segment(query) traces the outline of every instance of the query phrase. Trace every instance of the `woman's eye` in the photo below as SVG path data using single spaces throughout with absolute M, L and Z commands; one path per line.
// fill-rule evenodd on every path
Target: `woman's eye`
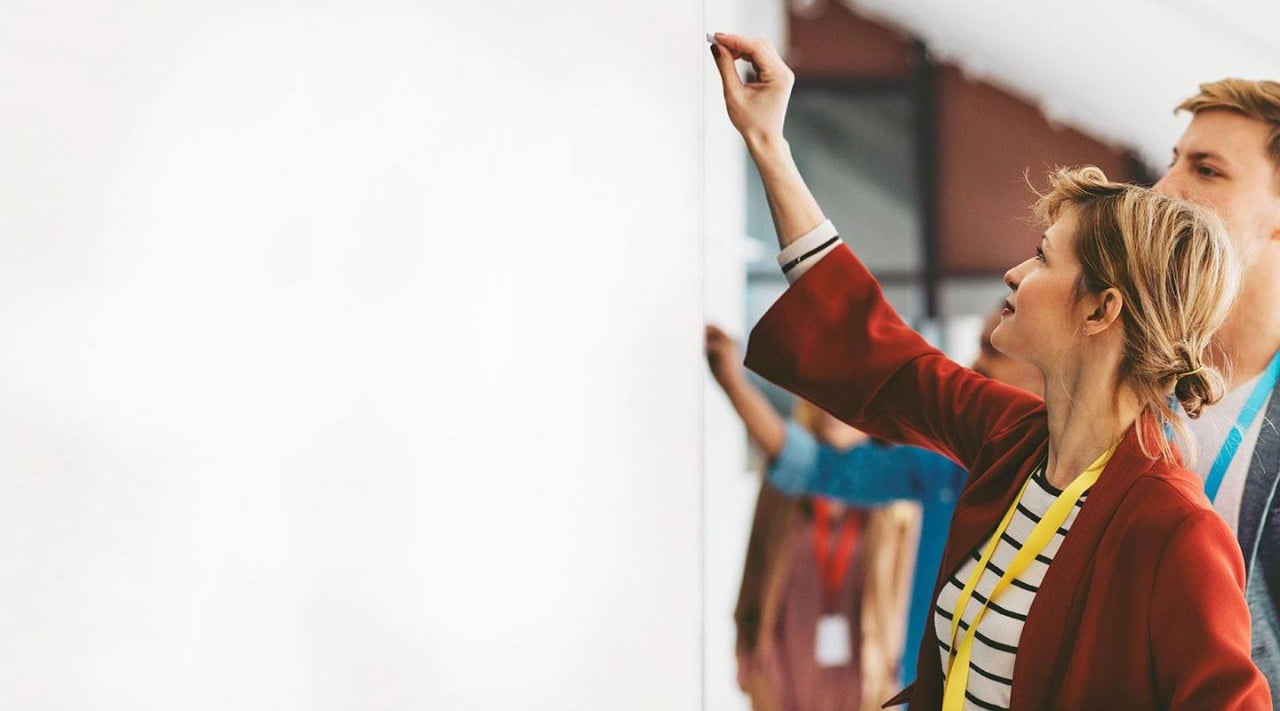
M 1037 247 L 1035 251 L 1035 257 L 1038 261 L 1045 262 L 1045 256 L 1043 251 L 1041 247 Z

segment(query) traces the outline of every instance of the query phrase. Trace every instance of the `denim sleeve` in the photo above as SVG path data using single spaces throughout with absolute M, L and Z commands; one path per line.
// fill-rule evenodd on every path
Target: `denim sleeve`
M 861 506 L 879 505 L 898 500 L 921 500 L 937 498 L 943 488 L 952 489 L 957 465 L 941 455 L 914 447 L 887 446 L 866 442 L 845 452 L 819 443 L 813 435 L 790 421 L 783 450 L 768 472 L 771 485 L 790 495 L 805 493 L 823 495 Z
M 778 490 L 789 495 L 797 495 L 809 492 L 812 478 L 815 472 L 822 446 L 812 434 L 792 420 L 787 420 L 786 433 L 783 447 L 777 458 L 770 464 L 768 471 L 768 481 Z

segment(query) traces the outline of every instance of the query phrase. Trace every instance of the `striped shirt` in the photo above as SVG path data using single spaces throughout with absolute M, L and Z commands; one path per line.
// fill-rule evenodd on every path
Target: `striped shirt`
M 998 601 L 990 605 L 976 632 L 971 657 L 965 709 L 1008 709 L 1017 648 L 1026 618 L 1042 579 L 1085 500 L 1083 495 L 1049 543 L 1032 564 L 1005 589 Z M 1024 542 L 1061 492 L 1047 482 L 1043 462 L 1032 476 L 1032 481 L 1017 504 L 1016 513 L 1001 538 L 962 616 L 957 637 L 961 637 Z M 941 591 L 933 613 L 945 678 L 950 652 L 951 623 L 956 605 L 965 584 L 979 563 L 988 539 L 947 582 Z

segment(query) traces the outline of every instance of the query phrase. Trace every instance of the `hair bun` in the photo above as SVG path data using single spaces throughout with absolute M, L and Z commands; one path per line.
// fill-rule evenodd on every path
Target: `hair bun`
M 1174 390 L 1174 394 L 1189 417 L 1195 419 L 1199 417 L 1205 407 L 1214 405 L 1221 400 L 1226 391 L 1225 379 L 1218 369 L 1207 364 L 1178 374 Z

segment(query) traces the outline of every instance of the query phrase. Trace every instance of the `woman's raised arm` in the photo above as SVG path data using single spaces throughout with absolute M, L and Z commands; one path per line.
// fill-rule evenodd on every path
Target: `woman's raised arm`
M 992 381 L 952 362 L 905 324 L 883 297 L 873 276 L 838 240 L 796 166 L 781 132 L 795 76 L 767 41 L 717 33 L 712 48 L 722 81 L 729 118 L 746 142 L 766 190 L 782 254 L 778 261 L 794 284 L 754 328 L 747 354 L 747 367 L 873 436 L 941 451 L 971 469 L 987 435 L 1004 430 L 1044 407 L 1038 398 Z M 751 81 L 742 83 L 734 66 L 737 59 L 749 61 L 756 72 Z
M 783 134 L 785 114 L 795 79 L 794 74 L 767 40 L 717 33 L 711 49 L 721 76 L 729 119 L 744 139 L 763 182 L 780 246 L 784 248 L 825 221 L 825 216 L 800 175 Z M 754 70 L 753 82 L 743 83 L 734 65 L 737 59 L 749 60 Z

